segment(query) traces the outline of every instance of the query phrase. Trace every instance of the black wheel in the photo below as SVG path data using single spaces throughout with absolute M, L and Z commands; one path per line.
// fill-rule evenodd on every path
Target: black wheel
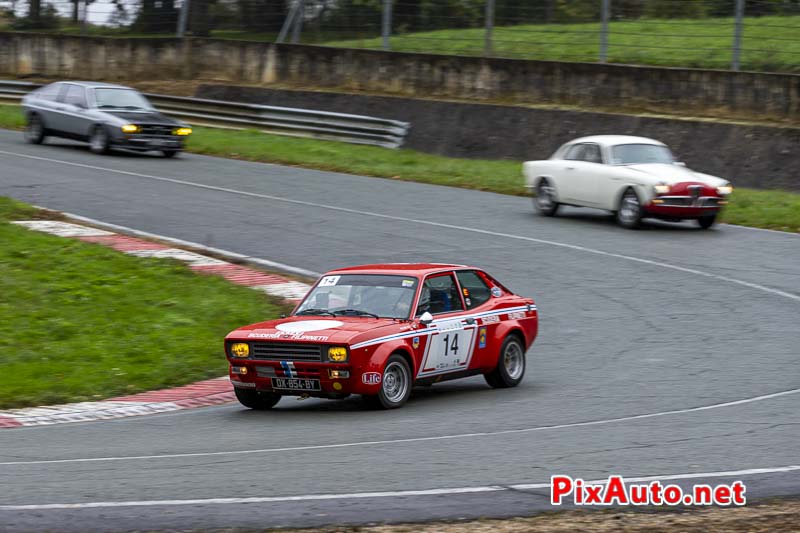
M 543 215 L 548 216 L 554 216 L 556 213 L 560 205 L 556 200 L 556 193 L 554 188 L 547 179 L 543 178 L 539 182 L 536 189 L 536 195 L 534 198 L 534 205 L 537 211 Z
M 93 128 L 89 141 L 91 151 L 98 154 L 106 154 L 110 149 L 110 137 L 105 127 L 101 125 L 98 125 Z
M 516 335 L 509 335 L 503 342 L 495 369 L 484 375 L 486 381 L 492 388 L 507 388 L 514 387 L 520 383 L 524 376 L 526 365 L 525 350 L 523 344 Z
M 707 229 L 711 228 L 714 224 L 718 215 L 716 214 L 701 217 L 696 220 L 701 229 Z
M 234 389 L 236 397 L 241 404 L 246 407 L 257 410 L 265 410 L 270 409 L 276 405 L 281 399 L 281 395 L 275 393 L 258 391 L 251 389 L 244 389 L 236 387 Z
M 178 153 L 178 151 L 176 150 L 163 150 L 162 153 L 165 158 L 171 158 L 175 157 Z
M 634 229 L 640 226 L 643 215 L 643 210 L 637 194 L 632 188 L 628 188 L 622 196 L 616 214 L 616 218 L 618 223 L 625 228 Z
M 41 144 L 45 139 L 45 128 L 42 119 L 36 114 L 32 114 L 28 118 L 24 133 L 25 139 L 28 143 L 35 144 Z
M 405 404 L 410 396 L 412 387 L 412 376 L 410 368 L 405 358 L 397 354 L 393 354 L 388 359 L 382 375 L 381 388 L 379 394 L 372 396 L 365 396 L 365 400 L 371 407 L 383 409 L 391 409 L 398 408 Z

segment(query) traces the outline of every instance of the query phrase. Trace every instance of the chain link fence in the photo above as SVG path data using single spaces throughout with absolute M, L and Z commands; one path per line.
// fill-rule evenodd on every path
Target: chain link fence
M 202 37 L 315 44 L 319 45 L 423 53 L 470 55 L 560 61 L 580 61 L 784 72 L 800 72 L 800 0 L 0 0 L 0 31 L 39 31 L 82 35 Z

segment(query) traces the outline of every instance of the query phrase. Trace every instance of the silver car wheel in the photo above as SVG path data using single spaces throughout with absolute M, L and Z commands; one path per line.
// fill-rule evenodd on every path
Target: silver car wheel
M 553 187 L 549 185 L 547 181 L 541 183 L 537 189 L 537 196 L 536 201 L 539 208 L 544 211 L 551 209 L 554 203 L 553 197 L 554 193 Z
M 104 128 L 100 127 L 96 127 L 91 137 L 90 142 L 90 147 L 93 151 L 98 153 L 103 152 L 106 148 L 108 140 L 108 135 Z
M 382 380 L 382 389 L 386 400 L 392 403 L 397 403 L 402 401 L 407 394 L 410 384 L 410 377 L 405 367 L 396 361 L 391 361 L 387 366 L 384 372 Z
M 624 223 L 631 223 L 635 221 L 639 218 L 641 209 L 637 196 L 632 192 L 627 192 L 623 198 L 620 208 L 619 213 L 620 220 Z
M 518 343 L 514 342 L 511 342 L 507 344 L 504 354 L 503 352 L 503 364 L 506 372 L 512 380 L 516 380 L 520 378 L 524 371 L 524 354 Z
M 25 130 L 25 135 L 27 140 L 31 141 L 39 139 L 41 136 L 43 131 L 43 127 L 41 123 L 41 120 L 36 117 L 32 117 L 29 121 Z

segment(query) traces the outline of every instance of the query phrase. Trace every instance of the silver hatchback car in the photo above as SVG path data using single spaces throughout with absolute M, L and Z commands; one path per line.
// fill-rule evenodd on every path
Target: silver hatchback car
M 157 111 L 143 95 L 134 89 L 124 86 L 91 82 L 68 81 L 52 83 L 27 94 L 23 99 L 26 122 L 25 137 L 28 142 L 40 145 L 47 136 L 68 138 L 89 142 L 91 150 L 96 153 L 106 153 L 113 148 L 141 151 L 159 151 L 166 157 L 171 157 L 183 150 L 184 140 L 193 132 L 188 125 L 164 115 Z

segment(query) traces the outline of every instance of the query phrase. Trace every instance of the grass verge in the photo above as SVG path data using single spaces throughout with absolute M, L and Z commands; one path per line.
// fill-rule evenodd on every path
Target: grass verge
M 734 27 L 734 18 L 707 18 L 703 19 L 646 19 L 609 22 L 608 62 L 613 63 L 702 68 L 730 68 Z M 496 25 L 493 30 L 493 55 L 499 57 L 556 61 L 573 61 L 594 62 L 599 61 L 600 23 L 558 24 Z M 748 17 L 742 43 L 741 70 L 788 72 L 800 72 L 800 41 L 795 37 L 800 28 L 800 16 Z M 397 52 L 430 53 L 457 55 L 484 55 L 485 32 L 483 28 L 441 30 L 392 35 L 390 42 L 392 50 Z M 370 39 L 329 40 L 325 45 L 348 48 L 382 49 L 382 39 L 378 36 Z
M 240 131 L 197 127 L 189 142 L 188 150 L 196 153 L 255 161 L 276 163 L 394 179 L 480 190 L 512 195 L 525 195 L 521 174 L 521 162 L 505 160 L 480 160 L 451 158 L 422 153 L 410 150 L 390 150 L 368 146 L 264 134 L 257 131 Z M 739 188 L 734 192 L 730 204 L 723 213 L 722 220 L 728 223 L 795 232 L 800 232 L 800 194 L 783 191 Z M 18 128 L 23 125 L 19 108 L 12 106 L 0 106 L 0 127 Z
M 36 209 L 0 196 L 0 315 L 0 408 L 17 407 L 91 400 L 178 385 L 225 375 L 228 366 L 222 351 L 222 337 L 238 326 L 276 316 L 285 309 L 256 291 L 234 285 L 218 277 L 196 275 L 184 265 L 173 261 L 132 257 L 102 246 L 40 233 L 7 223 L 11 220 L 37 218 Z

